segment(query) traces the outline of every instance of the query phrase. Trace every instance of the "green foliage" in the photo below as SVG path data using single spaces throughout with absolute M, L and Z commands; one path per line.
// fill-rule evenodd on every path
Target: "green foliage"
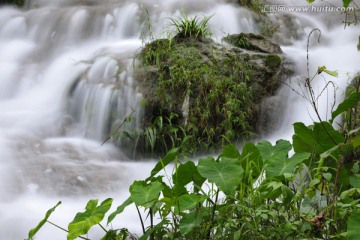
M 348 7 L 349 5 L 352 1 L 353 0 L 343 0 L 343 5 L 344 7 Z
M 143 226 L 143 235 L 138 239 L 237 239 L 241 238 L 258 239 L 306 239 L 329 238 L 342 239 L 345 235 L 354 240 L 358 237 L 356 229 L 359 223 L 360 195 L 358 176 L 360 169 L 358 161 L 343 169 L 342 163 L 343 153 L 350 145 L 354 147 L 359 145 L 358 140 L 353 138 L 345 138 L 326 121 L 309 126 L 299 123 L 295 123 L 294 146 L 289 141 L 279 140 L 273 146 L 270 142 L 262 141 L 257 144 L 249 143 L 245 144 L 241 152 L 233 145 L 227 145 L 217 159 L 210 157 L 199 159 L 198 163 L 180 161 L 178 148 L 172 149 L 152 170 L 149 177 L 143 181 L 136 181 L 129 187 L 130 197 L 115 210 L 108 218 L 108 224 L 128 206 L 132 204 L 146 212 L 150 220 L 149 226 L 145 226 L 140 214 L 139 216 Z M 110 207 L 111 199 L 107 199 L 99 207 L 96 200 L 90 200 L 84 213 L 78 213 L 69 227 L 69 239 L 85 234 L 90 227 L 100 222 Z M 126 229 L 118 230 L 109 229 L 105 234 L 103 239 L 125 239 L 129 234 Z M 165 170 L 173 162 L 173 172 L 170 178 Z M 168 179 L 172 179 L 172 183 L 166 183 L 162 180 L 164 176 Z M 158 223 L 154 223 L 155 218 L 161 219 Z
M 360 239 L 360 233 L 359 229 L 360 223 L 360 209 L 353 211 L 349 218 L 347 227 L 348 227 L 347 231 L 348 233 L 348 239 L 351 240 L 355 240 Z
M 211 183 L 215 183 L 218 188 L 227 194 L 232 194 L 233 192 L 239 184 L 241 179 L 243 175 L 243 170 L 238 159 L 226 158 L 221 158 L 220 161 L 216 161 L 212 158 L 203 158 L 199 160 L 198 169 L 199 173 L 204 177 Z
M 68 231 L 67 240 L 71 240 L 75 239 L 80 236 L 87 233 L 88 233 L 89 229 L 95 225 L 100 223 L 104 217 L 106 212 L 110 209 L 112 203 L 112 199 L 108 199 L 104 200 L 99 206 L 97 206 L 98 202 L 99 201 L 95 199 L 89 201 L 86 206 L 86 211 L 77 213 L 75 217 L 68 227 Z
M 222 135 L 231 140 L 247 137 L 254 127 L 249 124 L 254 112 L 256 101 L 252 96 L 252 90 L 249 84 L 255 70 L 248 64 L 236 55 L 228 55 L 229 60 L 223 60 L 216 55 L 216 49 L 206 54 L 206 60 L 200 49 L 202 43 L 193 39 L 176 42 L 176 48 L 171 41 L 163 39 L 146 45 L 141 54 L 143 68 L 150 66 L 159 70 L 159 75 L 155 77 L 151 75 L 145 77 L 154 86 L 153 95 L 148 96 L 149 101 L 146 107 L 148 116 L 159 116 L 163 118 L 162 125 L 157 123 L 157 118 L 150 120 L 149 127 L 146 131 L 150 143 L 155 143 L 149 146 L 162 154 L 175 145 L 176 141 L 162 139 L 169 139 L 168 134 L 162 134 L 154 126 L 162 126 L 163 132 L 172 133 L 174 140 L 181 136 L 192 136 L 187 145 L 187 150 L 194 153 L 194 148 L 198 151 L 211 149 L 226 144 Z M 187 113 L 178 113 L 186 100 L 189 107 Z M 171 131 L 175 125 L 178 131 Z M 179 125 L 185 126 L 180 129 Z
M 358 92 L 353 92 L 351 95 L 346 98 L 343 102 L 339 104 L 336 110 L 332 112 L 332 120 L 331 118 L 330 122 L 334 122 L 333 121 L 336 117 L 352 108 L 359 102 L 360 98 L 360 93 Z
M 148 184 L 144 181 L 135 181 L 130 187 L 130 192 L 131 196 L 130 197 L 133 202 L 138 206 L 145 206 L 152 205 L 154 200 L 158 199 L 158 198 L 160 194 L 163 189 L 163 186 L 161 182 L 156 181 L 149 184 Z
M 266 56 L 265 62 L 266 66 L 271 70 L 269 71 L 274 71 L 279 68 L 279 67 L 281 63 L 281 58 L 277 55 L 273 54 Z
M 192 38 L 198 39 L 211 36 L 211 31 L 209 27 L 208 28 L 208 23 L 212 16 L 207 17 L 203 17 L 200 21 L 200 18 L 197 16 L 190 18 L 189 18 L 187 14 L 184 14 L 180 17 L 176 18 L 172 18 L 170 19 L 172 27 L 176 28 L 175 29 L 175 37 L 178 38 L 189 38 L 194 37 Z

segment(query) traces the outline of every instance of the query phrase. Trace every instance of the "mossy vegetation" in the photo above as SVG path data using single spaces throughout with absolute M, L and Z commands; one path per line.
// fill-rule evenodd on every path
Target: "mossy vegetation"
M 272 54 L 267 56 L 266 55 L 265 63 L 267 67 L 268 67 L 270 71 L 276 71 L 279 67 L 281 63 L 281 59 L 278 55 Z
M 224 141 L 223 135 L 230 140 L 238 139 L 244 135 L 248 135 L 253 129 L 249 121 L 253 116 L 254 106 L 252 96 L 252 90 L 249 83 L 253 76 L 251 64 L 247 64 L 242 57 L 229 51 L 227 58 L 222 58 L 217 52 L 225 50 L 203 42 L 198 41 L 194 38 L 176 38 L 171 41 L 167 39 L 158 40 L 147 45 L 142 51 L 140 56 L 141 64 L 144 69 L 146 85 L 154 87 L 152 93 L 147 97 L 146 116 L 153 116 L 145 121 L 149 123 L 159 116 L 167 117 L 171 114 L 177 117 L 173 118 L 174 124 L 181 124 L 185 130 L 186 134 L 192 136 L 191 143 L 203 150 L 216 147 Z
M 280 84 L 280 71 L 282 59 L 278 54 L 282 53 L 280 47 L 261 36 L 244 33 L 226 36 L 223 40 L 233 45 L 227 46 L 213 42 L 209 37 L 210 31 L 207 25 L 210 17 L 199 18 L 195 17 L 191 18 L 186 16 L 178 19 L 173 19 L 172 23 L 176 30 L 173 37 L 166 39 L 160 39 L 147 43 L 138 55 L 137 79 L 140 84 L 145 97 L 144 101 L 145 115 L 143 122 L 143 131 L 135 132 L 136 137 L 132 137 L 137 146 L 131 152 L 163 154 L 168 150 L 180 143 L 183 137 L 190 137 L 187 142 L 189 152 L 215 151 L 228 142 L 244 141 L 258 131 L 259 104 L 263 99 L 272 95 Z M 125 133 L 127 137 L 135 133 Z

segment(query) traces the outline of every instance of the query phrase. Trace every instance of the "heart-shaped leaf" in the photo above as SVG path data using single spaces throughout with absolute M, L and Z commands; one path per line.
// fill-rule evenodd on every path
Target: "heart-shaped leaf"
M 274 155 L 278 153 L 282 153 L 283 155 L 287 155 L 288 153 L 292 148 L 292 147 L 289 141 L 284 140 L 280 140 L 278 141 L 277 141 L 275 146 L 271 146 L 273 145 L 271 143 L 267 141 L 263 141 L 259 142 L 256 146 L 258 149 L 261 155 L 262 159 L 264 163 L 270 158 Z
M 195 207 L 200 203 L 202 203 L 206 198 L 207 200 L 207 196 L 203 195 L 191 194 L 186 194 L 181 196 L 180 196 L 178 200 L 178 204 L 175 207 L 175 212 L 176 214 L 180 214 L 180 212 L 185 212 L 183 211 L 187 210 L 191 209 Z
M 231 194 L 236 188 L 239 184 L 242 178 L 243 174 L 243 170 L 238 159 L 226 158 L 221 158 L 221 161 L 215 162 L 213 158 L 209 157 L 200 159 L 197 167 L 199 172 L 203 177 L 207 178 L 210 183 L 214 183 L 218 186 L 220 190 L 227 194 Z
M 130 187 L 130 191 L 131 195 L 130 197 L 133 202 L 138 206 L 146 206 L 148 202 L 149 203 L 159 198 L 160 193 L 163 189 L 164 188 L 162 183 L 158 181 L 152 182 L 150 184 L 146 184 L 146 182 L 144 181 L 135 181 Z
M 296 166 L 300 163 L 309 158 L 311 154 L 309 153 L 297 153 L 294 155 L 289 159 L 288 159 L 287 155 L 283 156 L 285 155 L 281 153 L 276 153 L 276 154 L 267 160 L 267 163 L 265 167 L 266 173 L 267 178 L 270 178 L 278 176 L 282 176 L 286 173 L 293 173 Z

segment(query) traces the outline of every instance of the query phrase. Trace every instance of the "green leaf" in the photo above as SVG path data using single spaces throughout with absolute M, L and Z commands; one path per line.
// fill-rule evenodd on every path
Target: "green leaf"
M 238 149 L 232 144 L 228 144 L 230 145 L 226 145 L 223 149 L 223 151 L 221 155 L 221 156 L 229 158 L 236 158 L 240 157 L 240 155 Z
M 220 190 L 227 194 L 231 194 L 236 188 L 240 183 L 240 181 L 243 175 L 243 170 L 238 159 L 225 158 L 221 158 L 221 161 L 215 162 L 213 158 L 209 157 L 207 158 L 203 158 L 199 160 L 198 167 L 199 174 L 206 178 L 207 178 L 210 183 L 214 183 L 218 186 Z
M 294 129 L 295 133 L 293 136 L 293 146 L 296 153 L 303 152 L 313 152 L 317 154 L 320 154 L 332 148 L 338 144 L 343 143 L 344 139 L 343 135 L 339 131 L 335 130 L 329 122 L 314 123 L 314 126 L 311 128 L 306 126 L 302 123 L 294 123 Z
M 329 183 L 332 177 L 332 174 L 330 173 L 324 173 L 322 174 L 325 179 L 326 179 Z
M 359 41 L 357 47 L 358 51 L 360 51 L 360 35 L 359 37 Z
M 84 234 L 88 233 L 91 227 L 101 222 L 104 217 L 106 213 L 110 208 L 112 203 L 112 200 L 113 199 L 109 198 L 105 200 L 98 206 L 97 207 L 98 201 L 97 199 L 91 200 L 87 203 L 85 212 L 81 212 L 77 213 L 74 219 L 68 226 L 68 232 L 67 239 L 70 240 L 76 239 L 78 237 Z
M 338 77 L 338 71 L 331 71 L 326 69 L 323 71 L 329 75 L 333 76 L 334 77 Z
M 108 224 L 113 221 L 114 218 L 118 215 L 122 213 L 126 207 L 133 203 L 132 199 L 129 197 L 128 199 L 119 206 L 117 207 L 116 211 L 115 211 L 109 215 L 107 223 Z
M 352 187 L 356 188 L 360 188 L 360 174 L 355 174 L 351 176 L 350 176 L 349 180 Z
M 205 180 L 199 173 L 193 161 L 189 161 L 185 163 L 180 165 L 177 170 L 173 175 L 172 178 L 173 182 L 175 185 L 184 186 L 193 181 L 196 184 L 200 187 L 202 185 Z
M 159 160 L 159 161 L 153 169 L 152 169 L 150 177 L 145 180 L 148 181 L 153 177 L 159 172 L 163 169 L 170 163 L 174 160 L 175 160 L 177 155 L 178 155 L 179 149 L 180 148 L 174 148 L 167 152 L 167 153 L 164 158 Z
M 289 141 L 283 140 L 278 140 L 275 145 L 276 146 L 272 146 L 270 142 L 266 141 L 262 141 L 256 145 L 261 155 L 263 162 L 266 163 L 267 159 L 271 158 L 273 156 L 278 153 L 281 153 L 287 155 L 288 153 L 292 148 L 292 147 Z
M 277 177 L 278 176 L 282 176 L 286 173 L 293 173 L 296 166 L 300 163 L 309 158 L 311 154 L 309 153 L 297 153 L 293 155 L 289 160 L 286 154 L 285 156 L 282 152 L 279 152 L 269 159 L 268 160 L 266 165 L 265 166 L 266 174 L 267 178 Z
M 342 103 L 341 102 L 333 113 L 332 111 L 332 119 L 330 120 L 331 124 L 335 118 L 336 117 L 341 114 L 355 106 L 359 101 L 360 99 L 360 92 L 354 92 L 348 96 Z
M 346 9 L 352 1 L 353 0 L 343 0 L 343 5 Z
M 163 189 L 164 188 L 162 183 L 158 181 L 152 182 L 151 183 L 147 185 L 144 181 L 135 181 L 130 187 L 130 191 L 131 195 L 130 197 L 133 202 L 138 206 L 146 206 L 146 204 L 151 202 L 159 198 L 160 193 Z
M 207 196 L 203 195 L 191 194 L 187 194 L 180 196 L 178 200 L 178 205 L 176 205 L 175 210 L 175 214 L 180 214 L 180 213 L 193 208 L 197 206 L 198 204 L 203 202 L 206 198 L 207 200 Z
M 179 223 L 179 227 L 180 233 L 184 236 L 195 228 L 201 226 L 202 221 L 205 215 L 204 212 L 200 212 L 196 211 L 185 215 L 182 217 Z
M 357 209 L 352 212 L 348 220 L 347 226 L 348 238 L 350 240 L 359 240 L 360 238 L 360 233 L 359 229 L 360 223 L 360 209 Z
M 55 206 L 47 211 L 43 220 L 41 220 L 37 226 L 29 231 L 28 236 L 29 239 L 32 239 L 34 235 L 38 232 L 47 221 L 50 216 L 54 211 L 61 203 L 61 201 L 59 201 Z

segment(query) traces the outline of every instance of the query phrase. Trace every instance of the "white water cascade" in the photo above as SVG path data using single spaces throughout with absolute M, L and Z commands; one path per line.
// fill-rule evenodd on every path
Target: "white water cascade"
M 133 60 L 144 41 L 149 41 L 144 37 L 150 18 L 154 37 L 166 33 L 170 17 L 179 16 L 184 9 L 191 15 L 214 15 L 210 22 L 216 40 L 227 34 L 245 32 L 261 33 L 256 18 L 250 11 L 224 0 L 187 0 L 183 1 L 143 0 L 57 0 L 31 0 L 26 3 L 26 9 L 21 10 L 10 6 L 0 6 L 0 224 L 0 239 L 25 239 L 29 230 L 42 219 L 46 211 L 59 201 L 63 202 L 51 217 L 51 221 L 66 228 L 77 212 L 83 211 L 87 200 L 97 198 L 101 200 L 110 197 L 115 199 L 114 207 L 127 198 L 128 188 L 133 180 L 146 178 L 155 161 L 133 162 L 124 155 L 121 150 L 109 143 L 100 145 L 105 140 L 113 121 L 127 117 L 135 108 L 134 121 L 125 127 L 136 128 L 142 116 L 141 103 L 142 97 L 132 73 Z M 339 87 L 336 97 L 338 101 L 342 98 L 341 94 L 347 84 L 360 68 L 360 53 L 355 50 L 360 32 L 359 26 L 344 27 L 341 23 L 341 15 L 320 13 L 287 12 L 271 14 L 279 23 L 280 33 L 277 38 L 284 52 L 294 61 L 297 74 L 306 76 L 306 49 L 307 35 L 314 27 L 322 30 L 321 42 L 311 41 L 310 56 L 310 73 L 316 72 L 317 67 L 325 65 L 329 69 L 339 71 L 339 79 L 333 79 Z M 310 124 L 313 113 L 308 103 L 284 85 L 279 91 L 285 109 L 278 126 L 268 139 L 291 138 L 293 122 L 300 121 Z M 118 227 L 126 227 L 132 232 L 139 232 L 140 226 L 135 209 L 128 209 L 117 221 Z M 35 239 L 66 239 L 66 233 L 50 225 L 45 225 L 37 235 Z M 325 119 L 332 98 L 331 91 L 319 100 L 319 106 Z M 100 239 L 102 229 L 93 229 L 89 234 L 89 239 Z M 316 90 L 321 90 L 325 80 L 319 79 L 314 82 Z M 302 82 L 300 77 L 293 80 L 295 87 Z

